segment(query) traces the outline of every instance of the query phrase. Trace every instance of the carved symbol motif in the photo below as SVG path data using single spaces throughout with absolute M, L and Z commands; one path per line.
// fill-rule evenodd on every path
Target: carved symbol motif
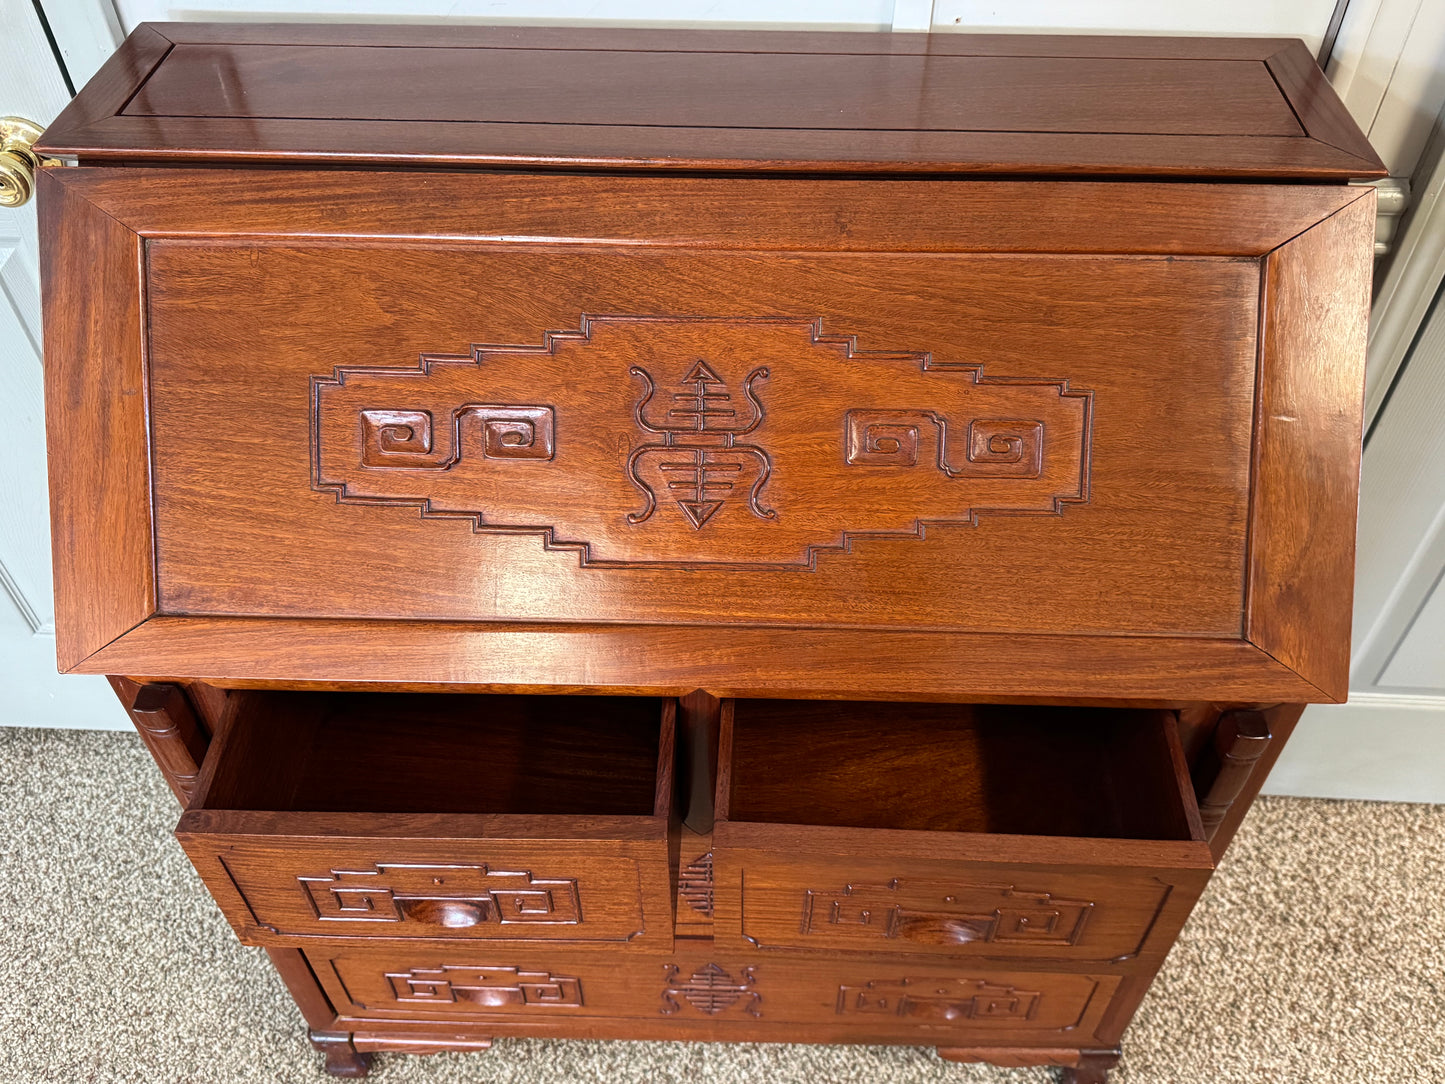
M 1050 894 L 1019 891 L 1007 884 L 959 884 L 895 879 L 885 884 L 847 884 L 840 893 L 805 891 L 800 931 L 804 934 L 832 931 L 879 939 L 899 939 L 934 944 L 956 944 L 980 942 L 1067 946 L 1077 943 L 1094 903 L 1088 901 L 1057 899 Z
M 888 981 L 871 981 L 859 986 L 840 985 L 837 1000 L 838 1014 L 863 1013 L 907 1017 L 923 1023 L 952 1023 L 965 1020 L 982 1022 L 1027 1020 L 1033 1018 L 1042 994 L 977 979 L 905 978 Z
M 540 346 L 475 346 L 465 355 L 426 354 L 412 367 L 344 367 L 312 379 L 312 486 L 344 504 L 413 507 L 424 518 L 463 518 L 479 533 L 536 534 L 548 550 L 569 549 L 585 568 L 815 569 L 820 552 L 850 550 L 858 539 L 925 536 L 936 526 L 973 526 L 985 515 L 1055 516 L 1089 500 L 1092 396 L 1061 379 L 985 375 L 981 364 L 919 352 L 860 350 L 852 337 L 824 335 L 820 321 L 789 317 L 583 316 L 581 332 L 546 332 Z
M 360 415 L 362 431 L 362 466 L 372 468 L 442 471 L 452 468 L 462 457 L 467 428 L 479 427 L 482 456 L 488 459 L 552 461 L 555 453 L 555 422 L 553 408 L 542 406 L 512 406 L 468 404 L 452 410 L 448 448 L 435 449 L 431 412 L 415 410 L 361 410 Z
M 664 400 L 660 416 L 653 404 L 657 387 L 650 373 L 635 365 L 628 372 L 642 379 L 646 386 L 633 411 L 636 424 L 646 432 L 663 436 L 663 442 L 644 444 L 633 451 L 627 462 L 627 476 L 645 497 L 644 509 L 627 514 L 628 524 L 639 525 L 650 519 L 658 506 L 653 483 L 642 477 L 639 471 L 654 467 L 657 475 L 695 530 L 707 524 L 733 495 L 745 494 L 746 507 L 759 519 L 776 519 L 776 512 L 759 505 L 759 495 L 771 472 L 771 462 L 765 450 L 752 444 L 736 444 L 736 438 L 754 431 L 763 422 L 764 412 L 752 384 L 769 376 L 767 367 L 754 368 L 743 381 L 742 393 L 750 405 L 751 417 L 742 422 L 726 383 L 700 358 L 680 380 L 684 393 L 673 393 Z
M 369 870 L 332 870 L 329 875 L 298 877 L 320 920 L 330 921 L 398 922 L 408 920 L 457 928 L 491 924 L 539 924 L 576 925 L 582 921 L 577 881 L 568 879 L 535 879 L 529 871 L 495 871 L 484 865 L 397 865 L 378 865 Z
M 386 973 L 395 999 L 403 1002 L 432 1003 L 465 1001 L 494 1011 L 521 1010 L 556 1007 L 579 1007 L 584 1005 L 580 980 L 574 977 L 559 976 L 543 971 L 526 971 L 513 967 L 444 966 L 436 968 L 419 968 L 403 973 Z
M 660 1011 L 663 1015 L 671 1015 L 680 1011 L 679 996 L 695 1009 L 710 1016 L 720 1014 L 741 1001 L 743 1012 L 756 1018 L 761 1016 L 761 994 L 754 989 L 756 982 L 754 966 L 741 969 L 742 981 L 735 981 L 729 972 L 715 963 L 709 963 L 696 971 L 683 983 L 676 982 L 681 973 L 680 968 L 674 964 L 664 965 L 665 987 L 662 993 L 663 1004 Z
M 710 850 L 679 871 L 679 895 L 695 910 L 709 917 L 713 916 L 714 883 L 713 874 L 713 856 Z
M 1040 421 L 979 418 L 969 422 L 964 440 L 965 459 L 962 464 L 950 463 L 948 419 L 936 412 L 920 410 L 853 410 L 846 415 L 846 460 L 850 465 L 910 468 L 918 466 L 920 449 L 926 442 L 934 445 L 933 463 L 947 478 L 990 477 L 1038 478 L 1042 468 L 1044 425 Z

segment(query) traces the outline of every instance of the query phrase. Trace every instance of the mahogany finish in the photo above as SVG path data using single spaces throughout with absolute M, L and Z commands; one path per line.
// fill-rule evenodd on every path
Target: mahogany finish
M 39 178 L 60 668 L 108 675 L 185 809 L 176 833 L 238 936 L 268 950 L 333 1075 L 364 1076 L 374 1053 L 485 1050 L 496 1036 L 919 1043 L 952 1060 L 1057 1067 L 1074 1084 L 1102 1083 L 1131 1018 L 1306 704 L 1344 698 L 1374 190 L 1346 184 L 1384 170 L 1298 41 L 173 24 L 140 27 L 48 132 L 39 151 L 76 160 Z

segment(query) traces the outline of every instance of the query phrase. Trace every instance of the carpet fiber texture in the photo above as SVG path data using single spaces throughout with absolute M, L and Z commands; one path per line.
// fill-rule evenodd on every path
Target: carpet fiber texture
M 0 1083 L 128 1081 L 243 1084 L 329 1080 L 304 1036 L 300 1017 L 262 950 L 240 947 L 170 834 L 179 810 L 138 739 L 118 733 L 0 729 Z M 1386 1084 L 1445 1081 L 1445 807 L 1266 798 L 1258 802 L 1125 1038 L 1123 1063 L 1110 1077 L 1112 1084 Z M 927 1048 L 540 1041 L 499 1041 L 489 1053 L 424 1057 L 381 1055 L 370 1077 L 384 1084 L 527 1084 L 716 1082 L 720 1084 L 923 1084 L 1050 1081 L 1052 1072 L 943 1063 Z

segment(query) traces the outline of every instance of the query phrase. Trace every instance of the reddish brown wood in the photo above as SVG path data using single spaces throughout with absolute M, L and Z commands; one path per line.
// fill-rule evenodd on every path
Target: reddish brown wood
M 367 1076 L 373 1060 L 371 1054 L 358 1052 L 351 1040 L 351 1034 L 344 1032 L 321 1031 L 313 1029 L 307 1033 L 311 1043 L 325 1055 L 325 1071 L 330 1075 L 343 1078 L 359 1078 Z
M 335 1074 L 363 1075 L 372 1051 L 484 1050 L 496 1036 L 915 1043 L 955 1059 L 1059 1067 L 1074 1084 L 1102 1083 L 1119 1041 L 1305 703 L 1343 696 L 1373 195 L 1339 182 L 1384 170 L 1297 41 L 176 24 L 139 29 L 53 127 L 42 150 L 105 165 L 47 171 L 40 184 L 60 666 L 72 671 L 169 677 L 112 679 L 179 794 L 195 789 L 177 834 L 239 936 L 268 948 Z M 1269 748 L 1244 764 L 1245 722 L 1268 726 Z
M 284 982 L 300 1010 L 308 1028 L 324 1032 L 333 1025 L 336 1019 L 336 1012 L 320 985 L 306 958 L 299 950 L 273 947 L 266 950 L 269 958 Z
M 1114 698 L 1125 688 L 1142 698 L 1323 699 L 1317 688 L 1257 648 L 1243 641 L 1153 637 L 1108 637 L 868 632 L 868 652 L 858 655 L 859 632 L 844 630 L 769 630 L 707 627 L 629 628 L 212 618 L 156 617 L 75 668 L 75 672 L 159 671 L 196 674 L 212 680 L 396 682 L 424 686 L 440 674 L 438 659 L 447 659 L 444 676 L 479 686 L 572 689 L 580 685 L 618 694 L 677 695 L 702 686 L 715 696 L 874 697 L 878 699 L 1013 702 L 1021 699 Z
M 1249 780 L 1260 758 L 1268 748 L 1272 740 L 1266 716 L 1259 711 L 1234 711 L 1225 713 L 1220 719 L 1212 743 L 1212 756 L 1202 758 L 1196 774 L 1197 791 L 1200 795 L 1199 810 L 1204 829 L 1211 836 L 1215 833 Z
M 424 1036 L 446 1030 L 458 1038 L 521 1034 L 602 1038 L 613 1037 L 793 1041 L 900 1042 L 1077 1046 L 1081 1038 L 1091 1036 L 1118 978 L 1104 969 L 1080 971 L 981 967 L 971 962 L 719 953 L 694 943 L 673 952 L 605 956 L 524 948 L 479 955 L 475 950 L 449 953 L 424 946 L 387 947 L 333 944 L 308 948 L 307 956 L 342 1015 L 337 1025 L 378 1034 Z
M 1303 713 L 1305 705 L 1299 704 L 1280 704 L 1261 710 L 1272 738 L 1269 745 L 1255 763 L 1253 771 L 1210 839 L 1210 846 L 1216 860 L 1223 855 L 1248 812 Z
M 1061 1072 L 1060 1084 L 1105 1084 L 1108 1070 L 1117 1065 L 1121 1055 L 1118 1048 L 1099 1050 L 1081 1050 L 1078 1065 L 1066 1068 Z
M 1358 200 L 1271 254 L 1265 262 L 1260 388 L 1258 398 L 1246 630 L 1249 638 L 1337 702 L 1347 696 L 1357 494 L 1361 440 L 1361 402 L 1372 260 L 1364 242 L 1374 231 L 1375 194 L 1367 188 Z
M 423 29 L 391 35 L 249 27 L 203 32 L 148 26 L 122 50 L 135 93 L 120 100 L 108 83 L 58 118 L 39 150 L 99 159 L 440 163 L 546 168 L 708 169 L 1196 175 L 1328 179 L 1385 173 L 1335 97 L 1320 90 L 1288 43 L 1101 39 L 823 34 L 454 28 L 443 38 Z M 152 71 L 156 37 L 179 36 Z
M 308 239 L 351 236 L 368 240 L 436 238 L 438 242 L 564 241 L 608 248 L 642 243 L 663 248 L 820 252 L 828 251 L 1262 256 L 1360 197 L 1359 189 L 1336 185 L 1168 184 L 1038 180 L 1021 189 L 984 181 L 894 180 L 885 185 L 863 179 L 558 176 L 529 174 L 386 173 L 385 199 L 378 199 L 376 174 L 354 171 L 81 168 L 54 174 L 62 184 L 145 237 L 204 239 L 219 236 Z M 346 229 L 338 232 L 334 207 L 346 204 Z
M 126 708 L 142 739 L 183 806 L 188 806 L 195 795 L 201 765 L 205 759 L 209 738 L 206 728 L 198 718 L 185 692 L 177 684 L 151 684 L 138 685 L 123 678 L 112 678 L 110 682 Z
M 46 244 L 42 248 L 42 299 L 45 316 L 47 441 L 49 451 L 53 562 L 57 613 L 57 653 L 60 669 L 67 670 L 148 618 L 156 610 L 143 348 L 139 237 L 57 180 L 58 169 L 46 169 L 37 178 L 37 204 Z
M 319 936 L 555 941 L 582 944 L 671 944 L 672 918 L 668 839 L 673 789 L 673 706 L 640 699 L 511 697 L 481 698 L 239 693 L 202 792 L 176 833 L 242 939 L 261 945 L 295 945 Z

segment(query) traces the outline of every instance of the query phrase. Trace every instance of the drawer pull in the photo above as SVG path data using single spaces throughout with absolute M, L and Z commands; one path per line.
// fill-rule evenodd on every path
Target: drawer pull
M 905 913 L 899 917 L 897 924 L 898 935 L 909 940 L 940 944 L 966 944 L 991 940 L 995 931 L 995 922 L 992 917 L 986 919 L 973 917 L 913 914 Z
M 490 906 L 472 901 L 441 899 L 402 900 L 401 906 L 405 918 L 426 924 L 438 925 L 450 929 L 463 929 L 475 926 L 489 919 Z

